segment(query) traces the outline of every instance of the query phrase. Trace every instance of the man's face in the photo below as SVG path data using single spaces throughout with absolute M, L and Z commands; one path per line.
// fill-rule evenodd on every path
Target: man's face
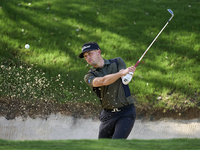
M 97 65 L 99 58 L 100 55 L 99 50 L 93 50 L 91 51 L 85 52 L 83 55 L 88 64 L 89 64 L 94 67 L 96 67 L 98 64 Z

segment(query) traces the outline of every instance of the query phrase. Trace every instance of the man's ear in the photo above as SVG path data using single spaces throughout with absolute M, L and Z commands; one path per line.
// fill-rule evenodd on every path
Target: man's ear
M 101 50 L 99 49 L 97 50 L 99 54 L 101 54 Z

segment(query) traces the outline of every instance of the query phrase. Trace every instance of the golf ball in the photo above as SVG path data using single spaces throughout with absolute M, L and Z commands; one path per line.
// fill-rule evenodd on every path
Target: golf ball
M 29 49 L 30 47 L 29 43 L 28 45 L 27 43 L 25 46 L 26 49 Z

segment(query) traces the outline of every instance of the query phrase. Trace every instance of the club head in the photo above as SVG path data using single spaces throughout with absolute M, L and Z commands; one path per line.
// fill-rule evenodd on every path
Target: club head
M 167 9 L 169 13 L 173 16 L 174 16 L 174 14 L 172 10 L 171 9 Z
M 168 22 L 171 21 L 171 20 L 174 16 L 174 14 L 172 10 L 171 9 L 167 9 L 170 14 L 172 15 Z

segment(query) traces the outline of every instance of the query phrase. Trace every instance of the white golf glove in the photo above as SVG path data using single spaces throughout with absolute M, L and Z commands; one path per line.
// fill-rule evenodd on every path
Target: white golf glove
M 132 78 L 133 72 L 129 72 L 129 74 L 128 74 L 122 78 L 122 81 L 124 85 L 126 85 L 130 82 Z

